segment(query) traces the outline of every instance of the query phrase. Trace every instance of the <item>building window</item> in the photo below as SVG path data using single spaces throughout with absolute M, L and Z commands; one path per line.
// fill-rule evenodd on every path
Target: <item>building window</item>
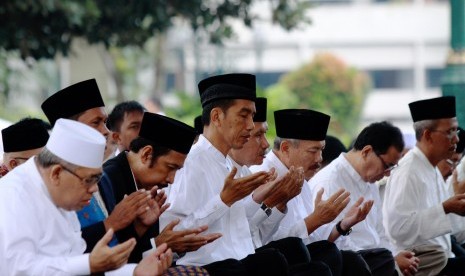
M 408 89 L 413 88 L 413 69 L 390 69 L 388 70 L 370 70 L 367 72 L 371 78 L 373 88 L 378 89 Z
M 426 86 L 429 88 L 437 88 L 441 86 L 441 79 L 443 71 L 443 69 L 441 68 L 427 68 L 426 71 Z

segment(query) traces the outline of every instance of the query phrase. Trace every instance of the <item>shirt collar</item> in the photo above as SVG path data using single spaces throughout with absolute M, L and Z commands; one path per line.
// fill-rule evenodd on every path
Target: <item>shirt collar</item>
M 283 175 L 287 173 L 288 171 L 288 169 L 278 157 L 274 152 L 272 149 L 267 155 L 266 158 L 268 159 L 275 169 L 278 175 Z

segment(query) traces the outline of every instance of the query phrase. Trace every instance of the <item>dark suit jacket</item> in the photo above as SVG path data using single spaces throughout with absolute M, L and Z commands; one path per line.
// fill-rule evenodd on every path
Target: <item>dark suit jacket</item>
M 103 165 L 104 175 L 99 184 L 99 188 L 108 211 L 110 214 L 112 212 L 116 204 L 120 202 L 124 197 L 124 195 L 128 195 L 136 191 L 136 185 L 127 159 L 126 152 L 122 152 L 117 156 L 109 160 Z M 120 231 L 118 231 L 117 236 L 119 242 L 124 242 L 132 237 L 136 237 L 137 243 L 135 248 L 131 254 L 128 262 L 137 262 L 141 260 L 143 252 L 151 248 L 150 239 L 159 233 L 158 221 L 156 224 L 149 228 L 145 235 L 139 238 L 132 225 Z

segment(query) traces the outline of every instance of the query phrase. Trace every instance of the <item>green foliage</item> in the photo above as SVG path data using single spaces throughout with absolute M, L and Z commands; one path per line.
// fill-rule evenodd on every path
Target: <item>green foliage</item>
M 200 98 L 199 98 L 198 94 L 192 95 L 179 91 L 175 93 L 175 98 L 180 102 L 176 107 L 165 107 L 165 111 L 166 115 L 177 119 L 182 121 L 187 124 L 193 126 L 194 124 L 194 120 L 196 116 L 201 115 L 202 109 L 200 102 Z
M 139 0 L 135 1 L 119 0 L 38 0 L 34 1 L 0 1 L 0 47 L 9 51 L 18 50 L 23 58 L 52 58 L 58 53 L 68 55 L 73 37 L 83 37 L 91 43 L 102 43 L 107 46 L 137 46 L 142 47 L 147 40 L 159 33 L 163 33 L 171 26 L 174 18 L 182 18 L 188 21 L 194 30 L 205 30 L 213 43 L 220 43 L 225 38 L 233 36 L 233 31 L 230 19 L 235 18 L 241 19 L 246 26 L 250 26 L 256 17 L 249 12 L 250 6 L 256 1 L 249 0 L 235 1 L 231 0 L 219 1 L 197 0 Z M 272 6 L 273 21 L 288 30 L 297 27 L 299 23 L 310 21 L 305 16 L 306 2 L 299 0 L 280 1 L 268 0 Z
M 358 124 L 364 100 L 370 86 L 369 78 L 363 73 L 354 68 L 349 67 L 342 61 L 336 57 L 330 54 L 319 54 L 309 63 L 297 70 L 289 73 L 282 77 L 280 84 L 290 90 L 297 97 L 298 103 L 293 107 L 298 108 L 308 108 L 320 111 L 331 115 L 330 131 L 329 132 L 344 140 L 348 140 L 356 134 Z

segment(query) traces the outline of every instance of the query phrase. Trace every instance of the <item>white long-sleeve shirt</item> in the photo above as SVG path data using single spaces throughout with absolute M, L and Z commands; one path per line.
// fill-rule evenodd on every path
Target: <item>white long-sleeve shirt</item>
M 383 208 L 383 223 L 387 233 L 390 237 L 397 250 L 400 250 L 423 244 L 435 244 L 441 246 L 449 257 L 455 256 L 451 251 L 450 234 L 461 225 L 457 222 L 464 219 L 454 214 L 445 214 L 442 204 L 446 199 L 450 197 L 447 190 L 443 179 L 437 167 L 433 167 L 421 150 L 417 146 L 406 154 L 399 162 L 399 167 L 392 172 L 387 184 Z
M 281 213 L 276 207 L 273 208 L 270 216 L 267 215 L 264 210 L 260 209 L 260 204 L 256 203 L 253 199 L 253 193 L 243 200 L 247 205 L 252 207 L 247 208 L 247 215 L 249 222 L 250 227 L 250 231 L 252 236 L 255 248 L 258 248 L 272 240 L 272 237 L 277 230 L 282 219 L 284 218 L 285 214 Z M 237 168 L 239 177 L 244 177 L 253 174 L 247 166 L 242 166 L 235 162 L 230 156 L 226 157 L 230 160 L 231 164 Z
M 300 237 L 306 245 L 315 241 L 326 240 L 329 236 L 331 230 L 325 225 L 321 227 L 309 234 L 308 233 L 304 218 L 314 212 L 314 205 L 312 193 L 307 183 L 304 183 L 301 193 L 292 199 L 287 204 L 287 212 L 281 221 L 279 227 L 276 232 L 272 235 L 271 239 L 276 240 L 288 237 Z M 288 168 L 284 165 L 274 153 L 272 150 L 266 156 L 262 165 L 249 167 L 251 171 L 255 172 L 264 170 L 268 170 L 274 167 L 278 175 L 278 177 L 283 176 L 288 172 Z
M 86 245 L 81 236 L 80 225 L 75 212 L 64 210 L 55 206 L 34 162 L 33 157 L 0 180 L 0 275 L 81 275 L 90 274 L 89 254 L 83 254 Z M 127 275 L 132 273 L 134 266 L 129 265 L 115 272 Z
M 192 147 L 184 163 L 184 167 L 177 172 L 173 184 L 169 190 L 167 202 L 171 204 L 168 210 L 164 212 L 160 218 L 160 228 L 164 228 L 173 218 L 180 218 L 181 222 L 176 229 L 185 229 L 197 227 L 201 225 L 208 225 L 207 233 L 222 233 L 222 237 L 209 244 L 203 246 L 194 252 L 189 252 L 177 261 L 177 264 L 188 265 L 204 265 L 229 258 L 242 259 L 255 252 L 250 231 L 246 208 L 248 207 L 243 200 L 236 202 L 229 207 L 221 200 L 220 195 L 223 188 L 225 179 L 232 169 L 232 165 L 225 156 L 212 145 L 204 136 L 200 135 L 198 142 Z
M 353 226 L 351 234 L 343 239 L 337 239 L 335 243 L 342 250 L 358 250 L 374 248 L 386 248 L 393 251 L 394 249 L 385 233 L 382 221 L 382 206 L 378 186 L 374 183 L 365 182 L 345 157 L 345 153 L 342 153 L 338 158 L 334 160 L 327 166 L 317 173 L 308 183 L 312 190 L 314 196 L 317 192 L 323 187 L 325 192 L 323 198 L 324 200 L 341 188 L 349 191 L 351 200 L 347 206 L 332 223 L 328 224 L 333 226 L 343 218 L 350 208 L 361 196 L 366 200 L 373 200 L 374 204 L 366 219 Z

